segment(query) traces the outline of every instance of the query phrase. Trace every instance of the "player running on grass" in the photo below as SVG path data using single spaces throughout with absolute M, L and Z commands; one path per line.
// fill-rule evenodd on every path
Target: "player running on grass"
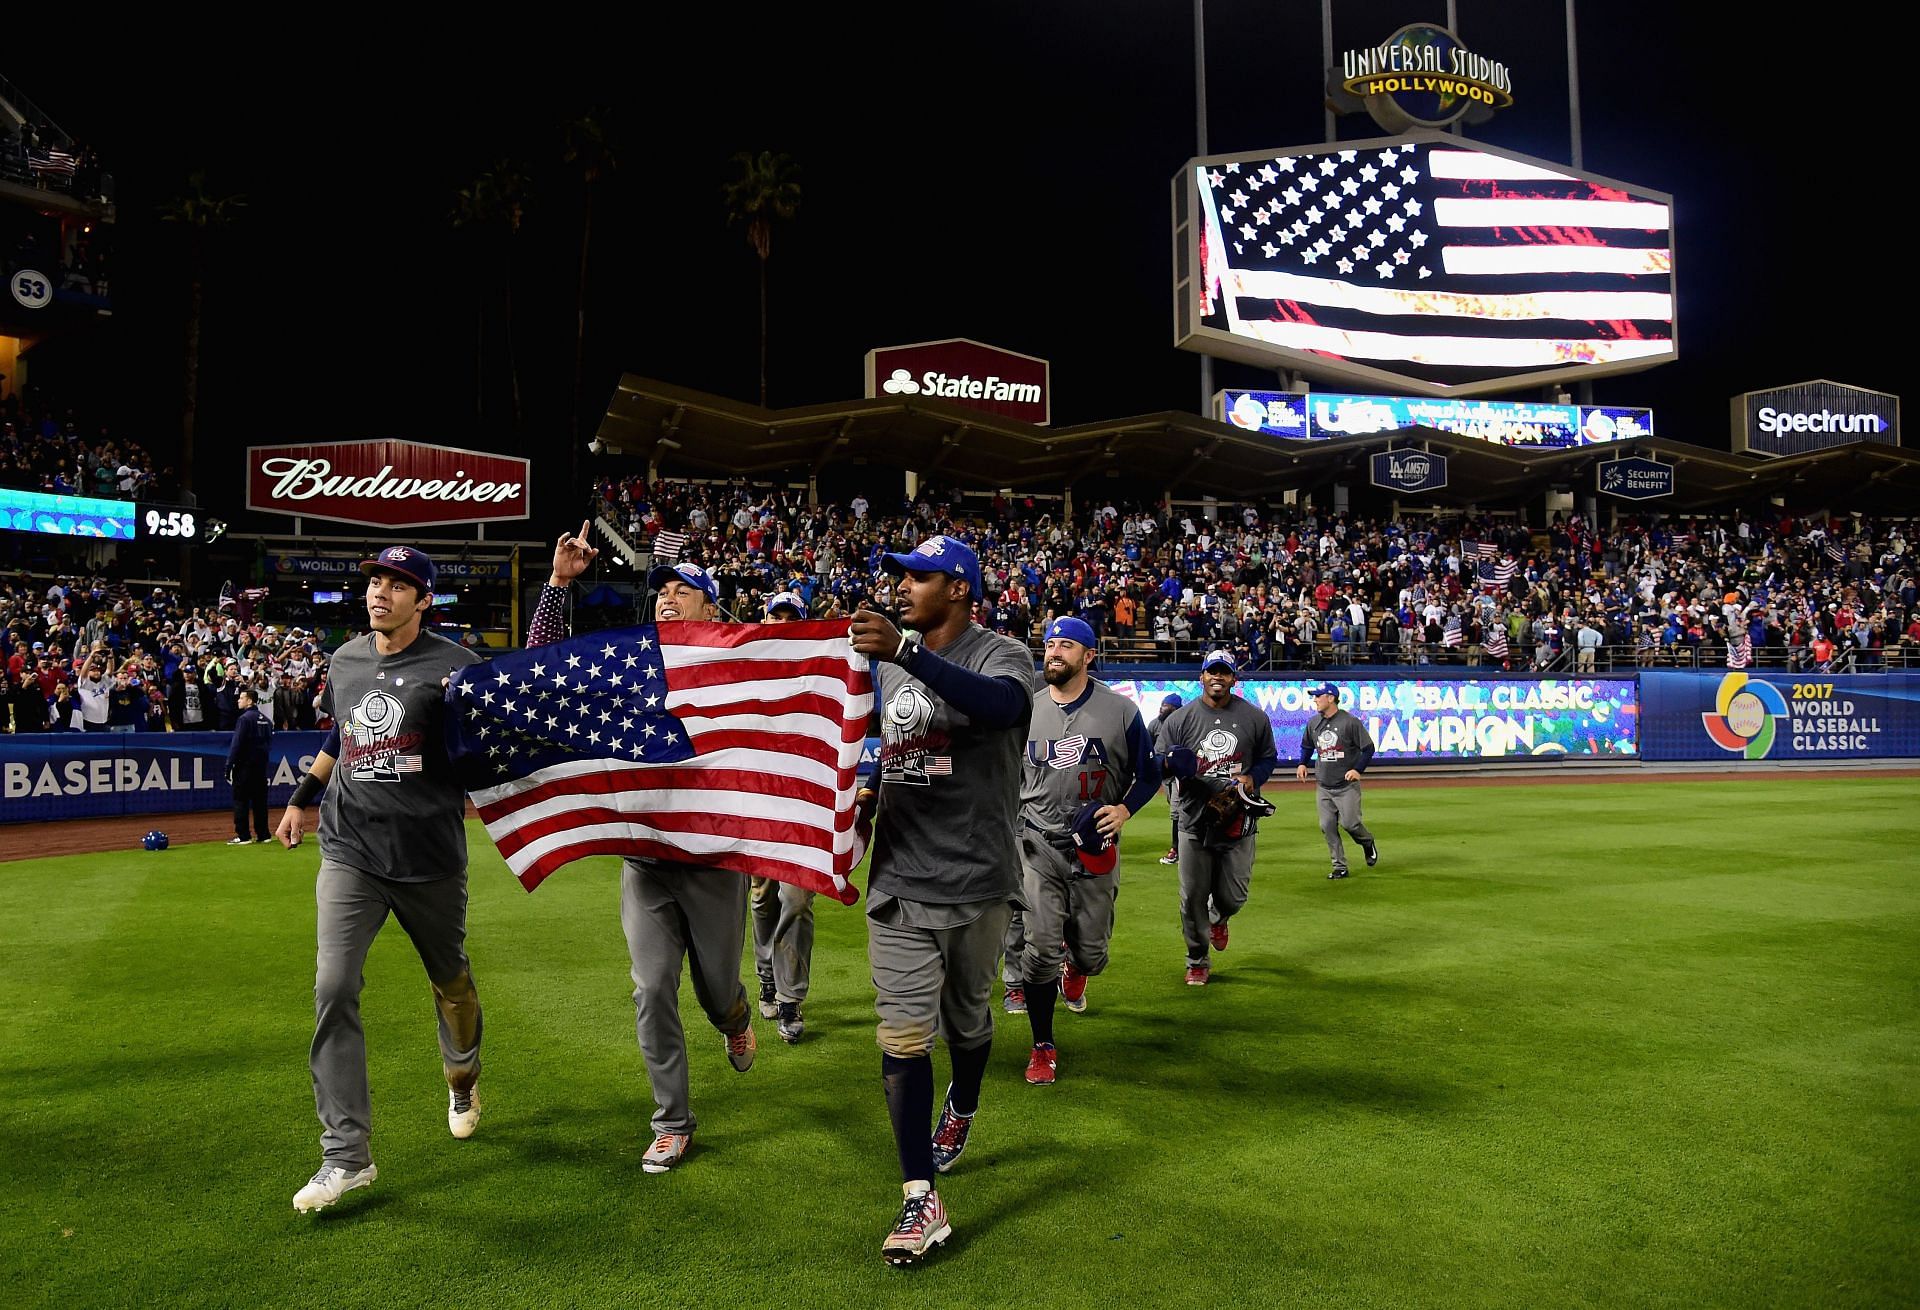
M 1022 780 L 1020 845 L 1026 925 L 1025 997 L 1034 1044 L 1025 1076 L 1030 1085 L 1051 1085 L 1056 1081 L 1058 1060 L 1053 1028 L 1055 992 L 1076 1012 L 1084 1011 L 1087 979 L 1105 970 L 1118 890 L 1117 843 L 1123 824 L 1156 794 L 1160 778 L 1145 724 L 1133 703 L 1088 675 L 1097 640 L 1090 626 L 1077 618 L 1058 618 L 1046 627 L 1042 671 L 1046 686 L 1034 695 Z
M 412 940 L 432 984 L 444 1072 L 449 1088 L 448 1126 L 454 1138 L 469 1138 L 477 1127 L 482 1015 L 464 943 L 467 905 L 465 797 L 445 752 L 442 686 L 453 671 L 479 661 L 471 651 L 421 628 L 431 600 L 436 566 L 419 550 L 394 545 L 362 565 L 370 634 L 342 645 L 334 655 L 321 712 L 340 724 L 296 788 L 274 834 L 291 851 L 306 832 L 318 829 L 322 859 L 316 879 L 317 943 L 315 1030 L 310 1056 L 316 1110 L 322 1125 L 323 1165 L 292 1199 L 296 1211 L 318 1211 L 378 1177 L 370 1152 L 370 1094 L 360 1006 L 362 968 L 372 942 L 391 914 Z
M 1229 940 L 1228 922 L 1247 900 L 1255 851 L 1255 817 L 1250 813 L 1223 827 L 1209 801 L 1230 788 L 1252 797 L 1275 769 L 1277 760 L 1271 722 L 1263 712 L 1235 694 L 1236 670 L 1230 654 L 1216 649 L 1204 658 L 1201 677 L 1202 697 L 1173 712 L 1166 721 L 1164 770 L 1177 779 L 1180 915 L 1186 948 L 1186 984 L 1200 987 L 1210 982 L 1210 950 L 1226 951 Z
M 1350 876 L 1341 830 L 1345 829 L 1360 844 L 1368 867 L 1376 865 L 1378 858 L 1377 842 L 1361 816 L 1362 789 L 1361 777 L 1372 761 L 1376 747 L 1364 723 L 1338 706 L 1338 689 L 1329 682 L 1311 688 L 1317 714 L 1303 729 L 1296 779 L 1306 782 L 1311 767 L 1317 774 L 1316 796 L 1319 822 L 1332 858 L 1331 880 Z
M 1015 831 L 1022 745 L 1032 707 L 1032 657 L 1024 644 L 977 626 L 970 617 L 982 584 L 974 550 L 951 536 L 934 536 L 907 553 L 884 556 L 887 571 L 902 575 L 897 594 L 905 633 L 884 615 L 863 609 L 851 621 L 852 648 L 871 659 L 883 741 L 867 914 L 884 1089 L 903 1179 L 904 1202 L 882 1248 L 890 1264 L 915 1264 L 952 1231 L 934 1177 L 949 1170 L 966 1146 L 992 1044 L 992 980 L 1020 867 Z M 936 1129 L 929 1137 L 934 1085 L 931 1053 L 937 1032 L 946 1039 L 953 1075 Z

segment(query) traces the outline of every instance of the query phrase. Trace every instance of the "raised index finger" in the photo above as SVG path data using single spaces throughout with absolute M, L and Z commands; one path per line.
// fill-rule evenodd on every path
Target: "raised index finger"
M 583 547 L 588 544 L 588 535 L 590 527 L 590 520 L 583 520 L 580 531 L 578 535 L 578 540 Z

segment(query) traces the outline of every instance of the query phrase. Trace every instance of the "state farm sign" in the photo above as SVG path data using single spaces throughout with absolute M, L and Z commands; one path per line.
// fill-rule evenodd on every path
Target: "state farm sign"
M 254 510 L 370 526 L 396 528 L 526 519 L 530 515 L 529 460 L 396 439 L 248 448 L 247 507 Z
M 1050 365 L 1047 361 L 962 338 L 874 349 L 867 353 L 865 367 L 867 397 L 930 397 L 1039 425 L 1051 423 Z

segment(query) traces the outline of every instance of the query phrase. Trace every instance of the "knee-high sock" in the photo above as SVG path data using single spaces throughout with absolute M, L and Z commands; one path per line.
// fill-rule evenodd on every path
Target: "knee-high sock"
M 882 1053 L 883 1086 L 904 1181 L 933 1180 L 936 1175 L 932 1156 L 933 1070 L 931 1055 L 904 1058 Z
M 1050 978 L 1044 981 L 1029 980 L 1025 983 L 1028 1016 L 1035 1044 L 1054 1044 L 1053 1024 L 1056 998 L 1058 994 L 1059 986 L 1057 978 Z
M 992 1042 L 991 1038 L 970 1049 L 950 1048 L 953 1072 L 950 1097 L 956 1113 L 970 1115 L 977 1111 L 981 1085 L 990 1054 Z

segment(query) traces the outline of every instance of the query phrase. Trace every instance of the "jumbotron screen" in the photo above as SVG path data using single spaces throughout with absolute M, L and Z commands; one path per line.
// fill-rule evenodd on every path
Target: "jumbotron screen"
M 133 541 L 136 535 L 138 506 L 127 501 L 0 488 L 0 527 L 16 531 Z
M 1638 703 L 1636 682 L 1629 678 L 1403 680 L 1334 678 L 1342 706 L 1368 726 L 1381 760 L 1440 762 L 1555 756 L 1595 758 L 1638 756 Z M 1273 726 L 1278 754 L 1283 761 L 1297 759 L 1302 733 L 1317 712 L 1308 689 L 1318 681 L 1249 681 L 1237 685 L 1236 693 L 1266 713 Z M 1109 681 L 1109 687 L 1133 700 L 1150 722 L 1168 694 L 1177 695 L 1186 704 L 1202 694 L 1197 679 Z
M 1182 247 L 1175 256 L 1189 304 L 1176 307 L 1177 346 L 1313 376 L 1429 395 L 1468 395 L 1552 380 L 1588 378 L 1643 369 L 1676 358 L 1671 201 L 1667 196 L 1439 133 L 1190 162 L 1175 188 Z

